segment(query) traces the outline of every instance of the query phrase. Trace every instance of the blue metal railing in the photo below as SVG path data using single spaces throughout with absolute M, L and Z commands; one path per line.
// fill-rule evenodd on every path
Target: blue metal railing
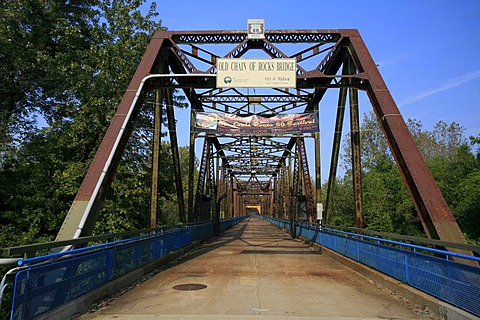
M 155 261 L 168 254 L 184 247 L 195 241 L 203 239 L 214 234 L 214 222 L 191 225 L 185 227 L 119 241 L 32 258 L 19 261 L 19 265 L 26 266 L 26 269 L 20 271 L 16 274 L 13 292 L 13 299 L 10 319 L 30 319 L 60 306 L 132 271 L 143 267 Z M 246 217 L 238 217 L 220 221 L 220 230 L 226 229 L 244 219 Z
M 418 289 L 480 317 L 480 268 L 453 261 L 452 257 L 480 262 L 480 258 L 406 243 L 352 233 L 334 229 L 325 228 L 315 225 L 300 223 L 296 226 L 296 234 L 309 240 L 375 269 Z M 271 223 L 285 230 L 290 230 L 290 222 L 271 218 L 265 218 Z

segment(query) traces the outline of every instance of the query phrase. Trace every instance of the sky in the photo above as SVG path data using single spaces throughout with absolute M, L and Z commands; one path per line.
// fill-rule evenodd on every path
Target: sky
M 456 122 L 465 128 L 465 136 L 479 136 L 480 129 L 480 0 L 352 0 L 318 1 L 294 0 L 258 1 L 246 0 L 234 2 L 218 1 L 157 1 L 157 10 L 163 26 L 172 31 L 203 30 L 246 30 L 248 19 L 264 19 L 266 30 L 283 29 L 358 29 L 381 73 L 403 117 L 415 119 L 422 123 L 425 130 L 432 130 L 435 123 L 442 120 L 448 123 Z M 333 135 L 335 100 L 330 106 L 328 102 L 320 105 L 320 117 L 323 177 L 326 177 Z M 360 95 L 360 109 L 362 113 L 371 111 L 371 106 L 366 95 Z M 189 130 L 183 124 L 189 122 L 179 120 L 186 115 L 177 112 L 178 130 Z M 179 145 L 186 145 L 188 141 L 180 136 Z

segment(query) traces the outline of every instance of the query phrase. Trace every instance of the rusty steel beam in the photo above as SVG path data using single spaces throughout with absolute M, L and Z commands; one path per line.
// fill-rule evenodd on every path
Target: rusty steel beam
M 212 219 L 216 211 L 216 207 L 217 203 L 216 201 L 217 197 L 217 187 L 216 183 L 214 157 L 213 147 L 213 143 L 210 143 L 210 147 L 208 163 L 207 186 L 207 193 L 210 197 L 210 216 L 209 214 L 210 219 L 205 219 L 208 220 Z
M 166 31 L 156 31 L 135 73 L 112 121 L 105 135 L 71 206 L 57 235 L 56 240 L 67 240 L 91 234 L 108 187 L 112 181 L 131 132 L 143 101 L 143 95 L 136 96 L 144 78 L 149 74 L 157 58 L 158 53 L 164 43 Z
M 329 171 L 329 175 L 327 185 L 327 190 L 325 208 L 325 216 L 323 217 L 325 224 L 329 224 L 329 219 L 331 219 L 331 215 L 333 208 L 333 195 L 336 179 L 337 170 L 341 144 L 341 140 L 343 131 L 343 126 L 345 111 L 347 95 L 347 89 L 342 87 L 339 91 L 339 95 L 337 105 L 336 119 L 335 126 L 332 148 L 331 158 Z M 342 74 L 348 72 L 347 66 L 348 65 L 344 64 Z
M 303 190 L 303 194 L 305 197 L 307 221 L 314 222 L 315 203 L 309 168 L 305 145 L 303 137 L 298 137 L 297 142 L 298 154 L 300 166 L 300 171 L 302 172 L 303 186 L 304 186 Z M 298 182 L 301 184 L 301 181 Z
M 203 146 L 198 178 L 197 183 L 196 193 L 194 207 L 192 217 L 192 221 L 197 221 L 200 216 L 200 211 L 202 208 L 202 203 L 208 171 L 208 163 L 210 156 L 210 150 L 211 140 L 205 137 Z
M 187 221 L 192 222 L 194 218 L 194 183 L 195 161 L 195 142 L 196 134 L 193 132 L 190 133 L 189 150 L 189 162 L 188 193 L 188 214 Z M 191 114 L 191 122 L 194 121 L 192 113 Z
M 358 93 L 357 89 L 353 88 L 349 88 L 350 123 L 350 136 L 351 148 L 352 170 L 352 179 L 355 215 L 355 226 L 358 228 L 365 228 L 363 205 L 362 172 L 361 155 L 360 120 L 359 116 Z M 350 57 L 343 62 L 347 64 L 348 74 L 350 75 L 355 73 L 357 69 Z M 352 79 L 347 79 L 348 83 Z
M 293 166 L 291 174 L 293 175 L 292 178 L 291 192 L 292 196 L 289 203 L 290 207 L 289 218 L 290 216 L 290 233 L 292 237 L 296 237 L 296 229 L 295 225 L 298 218 L 298 198 L 300 194 L 300 172 L 299 167 L 300 163 L 299 158 L 299 148 L 297 142 L 295 145 L 296 150 L 294 159 L 293 160 Z
M 296 96 L 290 95 L 248 95 L 250 96 L 242 95 L 209 95 L 205 96 L 201 96 L 200 100 L 203 102 L 214 103 L 226 102 L 235 103 L 247 103 L 254 99 L 258 100 L 262 103 L 274 102 L 275 103 L 281 102 L 298 103 L 306 103 L 310 99 L 309 95 L 300 95 Z
M 162 110 L 161 101 L 161 94 L 160 90 L 155 90 L 155 102 L 154 121 L 154 125 L 152 155 L 152 170 L 151 193 L 150 216 L 150 228 L 154 228 L 157 226 L 158 206 L 159 180 L 160 155 L 161 137 Z
M 178 145 L 175 116 L 173 102 L 173 93 L 171 89 L 166 89 L 166 105 L 167 121 L 171 148 L 175 182 L 179 214 L 180 222 L 184 223 L 187 221 L 185 215 L 186 217 L 183 189 L 182 176 L 180 166 L 180 158 L 178 149 Z
M 321 157 L 320 132 L 313 133 L 314 137 L 315 167 L 315 210 L 316 216 L 314 220 L 315 221 L 323 220 L 323 210 L 322 193 L 321 170 Z
M 350 131 L 352 166 L 352 178 L 355 214 L 355 226 L 358 228 L 365 228 L 363 205 L 362 178 L 361 156 L 360 135 L 359 113 L 358 100 L 358 93 L 356 89 L 351 88 L 349 89 L 350 119 L 350 125 L 351 129 Z
M 171 31 L 172 39 L 178 44 L 227 44 L 240 43 L 247 39 L 247 32 L 244 30 L 233 31 L 235 30 L 216 31 Z M 328 43 L 337 42 L 340 37 L 340 30 L 265 30 L 265 39 L 274 43 Z
M 428 168 L 413 139 L 403 118 L 364 42 L 357 30 L 347 30 L 342 33 L 351 40 L 349 49 L 355 62 L 360 67 L 359 72 L 365 72 L 369 75 L 366 82 L 367 92 L 375 112 L 401 173 L 420 219 L 429 238 L 438 239 L 450 242 L 465 243 L 464 237 L 438 186 Z M 451 251 L 472 255 L 471 252 L 450 248 Z

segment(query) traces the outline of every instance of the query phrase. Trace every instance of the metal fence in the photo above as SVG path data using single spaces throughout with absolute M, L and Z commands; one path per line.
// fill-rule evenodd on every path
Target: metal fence
M 352 233 L 334 229 L 319 227 L 321 226 L 300 223 L 296 228 L 296 234 L 309 240 L 375 269 L 418 289 L 480 317 L 480 268 L 453 261 L 454 257 L 480 262 L 480 258 L 455 253 L 406 243 Z M 290 221 L 266 218 L 273 224 L 286 230 L 290 230 Z
M 47 255 L 19 261 L 19 264 L 28 267 L 16 274 L 13 292 L 13 298 L 10 318 L 16 320 L 33 318 L 62 305 L 111 281 L 136 269 L 141 268 L 153 262 L 170 253 L 189 245 L 194 241 L 203 239 L 214 234 L 214 222 L 210 222 L 179 228 L 157 233 L 109 243 Z M 221 221 L 219 229 L 223 230 L 237 223 L 246 217 L 238 217 Z

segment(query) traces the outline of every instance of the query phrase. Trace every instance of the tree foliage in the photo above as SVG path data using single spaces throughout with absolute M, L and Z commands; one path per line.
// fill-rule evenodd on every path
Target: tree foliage
M 0 146 L 0 247 L 52 240 L 58 231 L 79 186 L 153 33 L 161 27 L 153 4 L 145 14 L 140 11 L 144 0 L 88 0 L 82 1 L 36 0 L 5 0 L 0 5 Z M 150 185 L 151 140 L 149 131 L 153 125 L 153 108 L 148 105 L 142 109 L 134 136 L 149 137 L 144 139 L 131 138 L 107 199 L 95 232 L 111 232 L 148 226 L 149 199 Z M 171 205 L 171 186 L 164 182 L 164 203 Z M 164 158 L 170 157 L 166 147 L 161 147 Z M 182 97 L 175 97 L 176 104 L 182 106 Z
M 421 123 L 416 120 L 408 119 L 408 126 L 415 141 L 445 198 L 467 238 L 473 242 L 478 241 L 480 237 L 479 229 L 480 195 L 479 171 L 480 167 L 479 155 L 473 154 L 467 140 L 464 136 L 464 129 L 459 124 L 454 122 L 449 124 L 440 120 L 434 127 L 432 131 L 424 130 Z M 373 112 L 364 115 L 361 128 L 362 176 L 365 221 L 367 228 L 379 231 L 392 232 L 409 235 L 423 235 L 420 222 L 399 171 L 375 116 Z M 350 140 L 346 139 L 344 146 L 343 163 L 347 170 L 345 176 L 336 182 L 335 199 L 331 223 L 353 226 L 354 222 L 353 200 L 351 175 Z M 480 139 L 471 136 L 470 140 L 472 144 L 479 143 Z

